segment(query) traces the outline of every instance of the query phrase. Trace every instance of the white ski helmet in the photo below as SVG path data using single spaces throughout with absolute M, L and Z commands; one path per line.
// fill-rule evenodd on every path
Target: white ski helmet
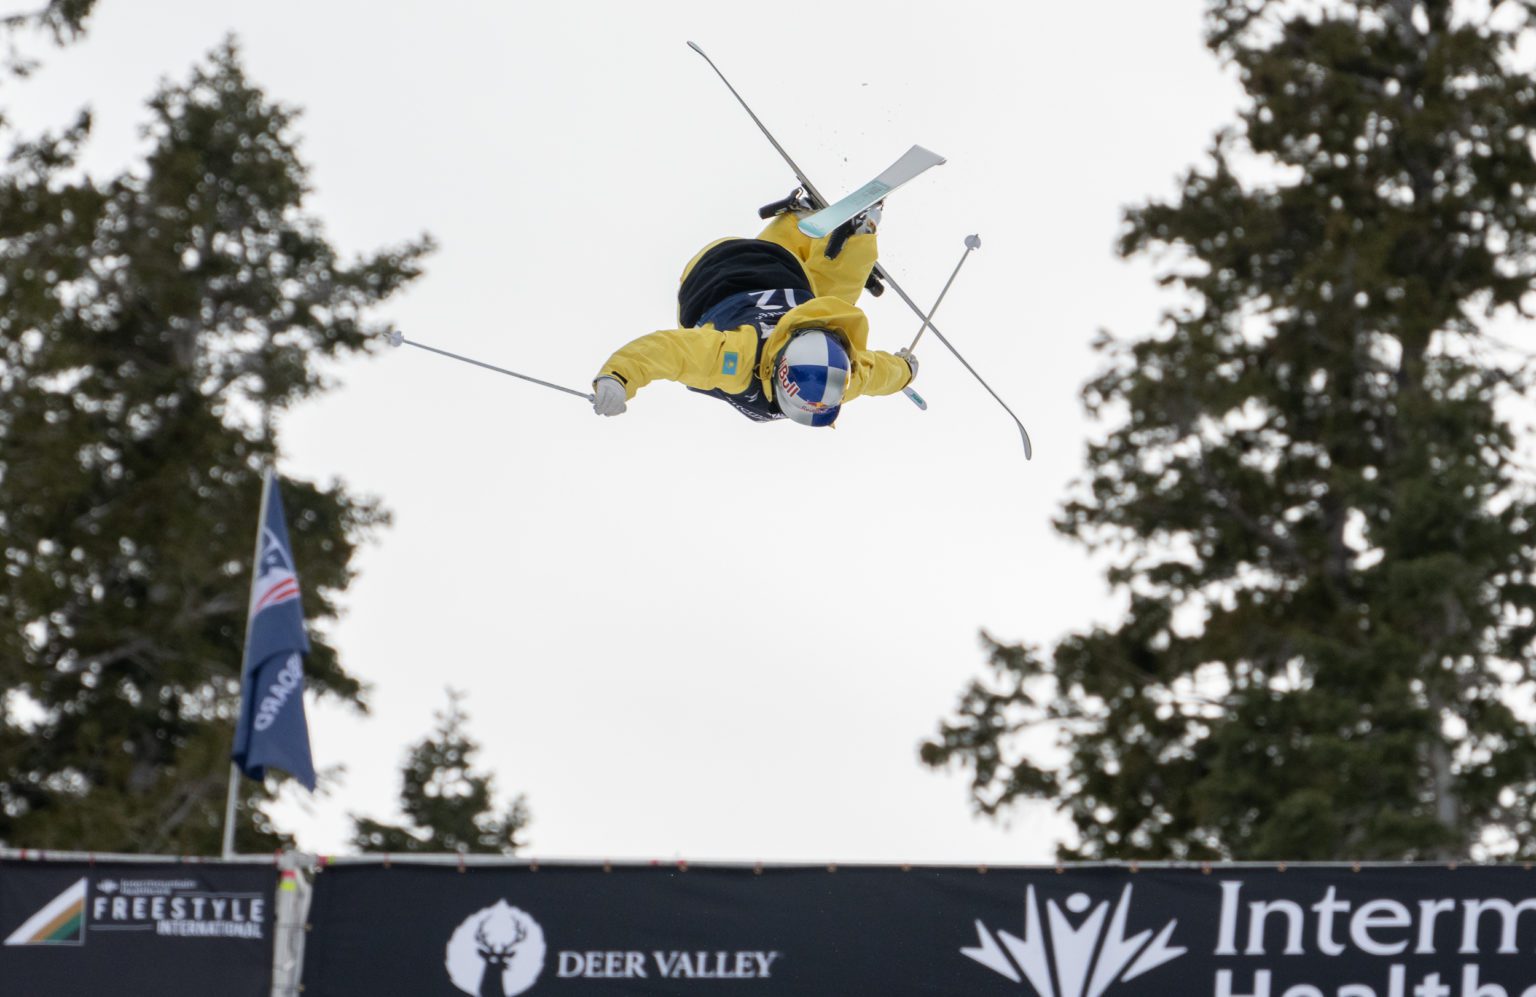
M 774 393 L 778 407 L 791 421 L 808 426 L 831 426 L 837 418 L 847 382 L 850 366 L 849 356 L 838 336 L 821 328 L 796 331 L 774 362 Z

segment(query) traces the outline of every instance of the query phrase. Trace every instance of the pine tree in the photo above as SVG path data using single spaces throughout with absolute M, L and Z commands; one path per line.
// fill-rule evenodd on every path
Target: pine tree
M 16 41 L 17 34 L 44 32 L 50 35 L 56 44 L 62 45 L 75 40 L 84 33 L 85 25 L 98 0 L 50 0 L 41 7 L 0 16 L 0 37 L 4 37 L 7 45 L 7 58 L 1 66 L 10 73 L 23 76 L 37 67 L 37 60 L 25 56 L 19 51 Z
M 532 819 L 525 798 L 520 794 L 500 814 L 494 812 L 494 776 L 475 772 L 473 765 L 480 746 L 465 732 L 468 718 L 462 707 L 463 694 L 450 689 L 447 711 L 438 711 L 435 733 L 412 746 L 402 770 L 401 807 L 410 824 L 394 825 L 355 816 L 353 845 L 361 851 L 395 853 L 446 852 L 486 853 L 510 855 L 525 844 L 518 837 Z
M 1085 407 L 1113 427 L 1087 450 L 1087 479 L 1056 520 L 1060 531 L 1113 560 L 1107 577 L 1129 606 L 1122 621 L 1065 637 L 1051 651 L 991 643 L 990 676 L 974 683 L 922 753 L 928 764 L 969 766 L 977 808 L 995 815 L 1019 799 L 1052 800 L 1073 820 L 1080 842 L 1060 854 L 1080 858 L 1410 859 L 1469 855 L 1536 855 L 1536 726 L 1510 704 L 1529 701 L 1536 681 L 1533 497 L 1509 405 L 1531 386 L 1523 357 L 1503 347 L 1491 328 L 1502 318 L 1526 316 L 1536 275 L 1536 84 L 1518 50 L 1536 40 L 1536 5 L 1379 0 L 1302 5 L 1269 0 L 1212 0 L 1208 44 L 1236 70 L 1247 95 L 1239 126 L 1217 135 L 1208 164 L 1186 174 L 1178 197 L 1129 211 L 1121 251 L 1167 259 L 1166 283 L 1184 292 L 1159 329 L 1128 344 L 1104 340 L 1105 368 L 1084 390 Z M 1025 757 L 1016 735 L 1043 724 L 1061 733 L 1060 762 Z
M 378 338 L 363 315 L 417 274 L 425 240 L 344 263 L 303 207 L 308 181 L 295 145 L 294 111 L 270 101 L 246 76 L 230 41 L 180 84 L 167 84 L 151 99 L 145 161 L 106 181 L 87 177 L 74 164 L 90 129 L 87 115 L 60 133 L 24 140 L 11 134 L 12 155 L 0 176 L 0 619 L 0 842 L 33 847 L 196 853 L 218 848 L 262 469 L 280 455 L 273 424 L 278 413 L 325 388 L 322 364 L 369 348 Z M 375 502 L 350 495 L 342 486 L 284 480 L 284 498 L 310 624 L 333 618 L 357 545 L 387 518 Z M 360 705 L 360 690 L 320 631 L 313 631 L 308 687 Z M 239 826 L 238 849 L 267 848 L 281 840 L 259 807 L 267 790 L 246 782 L 249 821 Z

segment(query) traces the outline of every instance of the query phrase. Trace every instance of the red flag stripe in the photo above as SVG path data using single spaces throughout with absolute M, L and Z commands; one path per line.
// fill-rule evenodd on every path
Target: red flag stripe
M 266 593 L 262 597 L 253 610 L 257 612 L 279 602 L 298 597 L 299 591 L 296 578 L 291 577 L 279 583 Z

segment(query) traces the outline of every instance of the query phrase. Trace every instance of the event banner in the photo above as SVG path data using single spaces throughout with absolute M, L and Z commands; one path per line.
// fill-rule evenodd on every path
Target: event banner
M 304 975 L 306 997 L 380 993 L 423 995 L 695 995 L 701 997 L 976 995 L 1091 997 L 1536 997 L 1536 873 L 1526 867 L 1352 866 L 1161 868 L 1096 867 L 980 869 L 921 867 L 534 866 L 457 868 L 396 863 L 386 866 L 341 865 L 317 876 Z
M 22 995 L 149 994 L 165 997 L 217 994 L 235 997 L 266 997 L 271 987 L 273 900 L 277 874 L 273 867 L 200 864 L 100 864 L 28 860 L 0 864 L 0 993 Z

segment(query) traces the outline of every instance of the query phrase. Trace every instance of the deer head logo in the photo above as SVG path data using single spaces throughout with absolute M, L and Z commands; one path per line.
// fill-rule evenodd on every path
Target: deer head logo
M 458 926 L 447 944 L 445 966 L 452 982 L 460 990 L 475 997 L 514 997 L 533 986 L 542 970 L 546 952 L 543 930 L 530 915 L 500 899 L 492 906 L 473 913 Z
M 488 914 L 480 923 L 476 930 L 475 936 L 477 951 L 484 964 L 478 990 L 478 997 L 507 997 L 503 980 L 508 965 L 515 955 L 517 948 L 527 937 L 527 927 L 520 921 L 514 921 L 515 935 L 508 941 L 493 941 L 486 935 L 486 926 L 491 919 Z

